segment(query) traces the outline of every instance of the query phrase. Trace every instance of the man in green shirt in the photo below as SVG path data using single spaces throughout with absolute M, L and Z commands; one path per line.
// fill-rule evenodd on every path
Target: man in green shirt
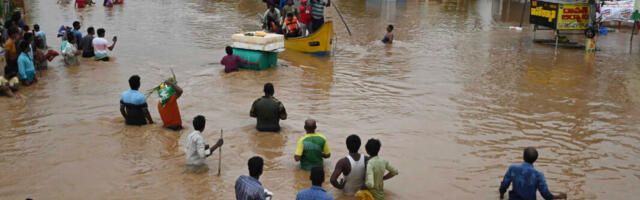
M 284 105 L 277 99 L 273 97 L 274 91 L 274 87 L 272 83 L 266 83 L 264 86 L 264 90 L 265 96 L 261 97 L 253 102 L 250 112 L 251 117 L 257 118 L 257 123 L 256 128 L 260 131 L 272 132 L 276 132 L 280 131 L 279 120 L 287 120 L 287 114 Z
M 373 196 L 375 200 L 384 200 L 384 180 L 387 180 L 397 175 L 398 175 L 398 169 L 391 165 L 390 165 L 388 161 L 378 156 L 378 153 L 381 147 L 380 141 L 376 139 L 370 139 L 365 146 L 366 150 L 370 157 L 367 163 L 365 180 L 365 185 L 369 190 Z M 385 174 L 386 171 L 390 171 L 389 172 Z
M 307 171 L 311 170 L 314 167 L 323 167 L 323 158 L 330 158 L 330 152 L 326 138 L 323 134 L 315 133 L 316 127 L 316 121 L 312 119 L 307 119 L 305 122 L 306 135 L 298 140 L 297 146 L 294 158 L 295 158 L 295 161 L 300 161 L 300 168 Z

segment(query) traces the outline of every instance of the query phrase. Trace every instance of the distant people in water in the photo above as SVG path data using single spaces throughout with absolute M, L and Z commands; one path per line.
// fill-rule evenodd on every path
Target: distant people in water
M 18 68 L 18 58 L 20 54 L 18 50 L 18 43 L 20 35 L 19 32 L 18 28 L 14 27 L 12 27 L 7 30 L 9 38 L 5 41 L 4 45 L 5 53 L 4 52 L 5 59 L 7 64 L 5 68 L 5 72 L 9 71 L 10 72 L 14 73 L 18 73 L 19 69 Z
M 208 144 L 205 144 L 205 140 L 202 134 L 205 128 L 206 120 L 204 116 L 199 115 L 193 119 L 193 126 L 195 130 L 187 136 L 186 141 L 187 148 L 186 157 L 186 171 L 194 173 L 198 173 L 203 172 L 203 170 L 207 169 L 205 159 L 211 155 L 217 149 L 222 146 L 224 142 L 222 138 L 218 140 L 216 144 L 210 147 Z
M 296 197 L 296 200 L 333 200 L 333 197 L 328 194 L 324 188 L 322 188 L 322 184 L 325 179 L 324 172 L 322 167 L 315 167 L 311 169 L 310 177 L 311 183 L 312 181 L 312 186 L 306 189 L 299 192 Z
M 40 29 L 40 28 L 39 24 L 35 24 L 34 27 L 34 32 L 35 36 L 41 40 L 42 40 L 45 49 L 48 48 L 46 37 L 46 33 Z
M 274 97 L 274 87 L 272 83 L 266 83 L 263 90 L 265 94 L 264 96 L 255 100 L 251 107 L 250 114 L 251 117 L 257 118 L 257 123 L 256 128 L 260 131 L 272 132 L 276 132 L 280 131 L 279 120 L 287 120 L 287 114 L 286 110 L 284 106 L 279 100 Z
M 76 40 L 75 45 L 76 43 L 76 48 L 77 46 L 80 50 L 81 43 L 82 35 L 80 28 L 81 28 L 80 22 L 76 21 L 75 20 L 72 24 L 73 28 L 72 33 L 74 36 Z
M 48 62 L 51 57 L 52 60 L 54 56 L 53 53 L 48 51 L 45 46 L 43 40 L 38 37 L 34 42 L 34 48 L 35 46 L 34 55 L 34 61 L 36 69 L 37 70 L 44 70 L 48 69 Z
M 110 59 L 107 54 L 108 51 L 112 51 L 114 48 L 116 44 L 117 40 L 117 36 L 114 36 L 112 40 L 113 42 L 109 47 L 108 41 L 104 38 L 106 30 L 100 27 L 97 31 L 98 37 L 93 39 L 92 43 L 94 50 L 95 58 L 96 60 L 105 61 L 109 61 Z
M 120 105 L 120 111 L 125 120 L 126 125 L 144 125 L 148 123 L 153 125 L 153 121 L 148 110 L 148 106 L 146 102 L 146 96 L 137 90 L 140 88 L 140 77 L 137 75 L 132 75 L 129 79 L 130 90 L 125 91 L 121 96 Z
M 323 167 L 323 159 L 331 157 L 330 151 L 327 139 L 324 135 L 315 132 L 317 127 L 316 125 L 316 121 L 312 119 L 306 119 L 304 127 L 306 134 L 298 140 L 296 149 L 294 157 L 295 161 L 300 161 L 300 168 L 307 171 L 311 170 L 314 167 Z
M 342 189 L 344 194 L 349 196 L 353 196 L 359 190 L 364 186 L 366 170 L 366 159 L 365 155 L 358 153 L 361 143 L 360 137 L 356 135 L 351 135 L 346 138 L 346 146 L 349 152 L 347 156 L 339 160 L 336 165 L 333 173 L 330 178 L 330 182 L 335 188 Z M 338 178 L 341 174 L 343 177 L 339 182 Z
M 122 4 L 123 2 L 123 0 L 104 0 L 103 2 L 103 6 L 107 7 L 111 7 L 116 4 Z
M 87 35 L 82 38 L 81 45 L 80 47 L 82 51 L 82 57 L 87 58 L 93 57 L 95 56 L 94 52 L 93 43 L 92 43 L 94 38 L 95 32 L 95 31 L 94 27 L 89 27 L 87 30 Z
M 31 50 L 27 41 L 22 41 L 19 46 L 19 49 L 23 50 L 20 54 L 19 58 L 18 56 L 18 64 L 19 78 L 23 85 L 28 86 L 38 81 L 36 74 L 35 67 L 33 61 L 33 57 L 28 54 Z
M 392 44 L 393 42 L 394 37 L 392 32 L 394 28 L 394 26 L 390 24 L 387 28 L 387 32 L 382 40 L 383 43 L 388 44 Z
M 556 199 L 565 199 L 567 198 L 566 194 L 553 195 L 549 190 L 543 173 L 539 172 L 534 168 L 533 163 L 538 159 L 538 151 L 533 147 L 528 147 L 524 149 L 523 155 L 524 163 L 517 165 L 511 165 L 504 176 L 503 180 L 499 189 L 500 195 L 500 199 L 503 199 L 505 194 L 511 183 L 513 183 L 512 189 L 509 193 L 509 200 L 536 199 L 536 193 L 538 190 L 545 200 Z
M 77 40 L 75 34 L 67 34 L 67 42 L 65 47 L 62 53 L 64 60 L 65 65 L 68 66 L 74 66 L 78 65 L 78 57 L 82 52 L 77 50 Z
M 233 54 L 233 48 L 229 46 L 226 46 L 225 50 L 227 54 L 227 55 L 222 58 L 220 62 L 221 62 L 221 64 L 225 66 L 225 70 L 224 68 L 225 73 L 227 73 L 234 72 L 239 70 L 239 64 L 246 64 L 257 65 L 260 63 L 254 62 L 250 62 L 241 58 L 240 56 L 234 55 Z

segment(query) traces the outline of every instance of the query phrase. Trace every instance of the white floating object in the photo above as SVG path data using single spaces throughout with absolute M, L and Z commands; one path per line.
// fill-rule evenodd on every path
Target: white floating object
M 512 30 L 522 31 L 522 27 L 520 27 L 510 26 L 509 29 Z
M 232 42 L 233 40 L 232 47 L 234 48 L 238 48 L 251 50 L 264 51 L 276 51 L 284 48 L 284 36 L 280 34 L 276 34 L 268 33 L 264 36 L 255 36 L 245 35 L 244 33 L 232 34 Z M 254 34 L 256 32 L 249 32 Z

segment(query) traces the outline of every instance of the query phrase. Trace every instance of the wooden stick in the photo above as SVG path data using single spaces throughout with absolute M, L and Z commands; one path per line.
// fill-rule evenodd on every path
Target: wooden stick
M 524 15 L 526 11 L 527 6 L 528 4 L 527 5 L 528 0 L 525 0 L 521 14 L 520 24 L 519 27 L 522 27 Z
M 346 22 L 343 18 L 343 17 L 336 4 L 334 3 L 336 2 L 332 3 L 332 4 L 337 12 L 339 16 L 346 28 L 350 37 L 352 34 Z
M 219 157 L 218 172 L 218 176 L 222 175 L 221 174 L 221 166 L 222 156 L 221 149 L 222 151 L 222 146 L 220 146 L 218 150 L 219 150 Z M 221 132 L 220 139 L 224 138 L 223 137 L 223 131 L 221 128 Z

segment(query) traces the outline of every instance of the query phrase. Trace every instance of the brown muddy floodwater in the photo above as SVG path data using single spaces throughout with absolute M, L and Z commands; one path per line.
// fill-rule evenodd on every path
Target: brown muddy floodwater
M 381 155 L 400 169 L 400 175 L 384 183 L 388 199 L 497 199 L 499 184 L 509 164 L 521 163 L 522 148 L 536 146 L 541 154 L 535 167 L 544 172 L 552 192 L 567 192 L 571 199 L 634 199 L 640 195 L 640 45 L 637 39 L 629 51 L 629 33 L 610 33 L 599 40 L 601 51 L 594 56 L 586 56 L 583 50 L 560 49 L 556 57 L 552 47 L 532 43 L 531 27 L 519 32 L 507 28 L 518 24 L 520 3 L 494 0 L 459 1 L 455 3 L 419 0 L 396 1 L 364 0 L 343 0 L 337 2 L 353 33 L 350 38 L 333 7 L 327 10 L 327 17 L 335 21 L 337 45 L 333 56 L 319 57 L 288 51 L 280 55 L 279 66 L 263 71 L 243 71 L 225 75 L 219 62 L 232 33 L 256 29 L 256 16 L 266 8 L 260 0 L 131 0 L 113 8 L 96 7 L 77 10 L 70 5 L 58 5 L 55 0 L 29 0 L 27 24 L 38 23 L 47 34 L 50 47 L 59 49 L 60 41 L 54 37 L 58 26 L 80 20 L 84 30 L 90 26 L 107 28 L 107 39 L 116 34 L 120 40 L 111 55 L 117 58 L 114 62 L 81 61 L 81 66 L 63 67 L 60 57 L 50 64 L 50 69 L 42 74 L 38 84 L 21 90 L 24 100 L 0 98 L 0 108 L 4 116 L 0 122 L 0 199 L 220 199 L 234 199 L 234 179 L 248 172 L 245 161 L 258 154 L 266 160 L 262 183 L 275 194 L 275 199 L 295 199 L 296 192 L 309 186 L 308 173 L 298 169 L 293 157 L 296 141 L 304 134 L 303 121 L 309 117 L 318 119 L 319 132 L 328 136 L 333 157 L 325 161 L 327 177 L 338 159 L 347 153 L 344 141 L 349 134 L 359 134 L 363 139 L 378 138 L 382 141 Z M 185 92 L 179 102 L 186 130 L 175 132 L 162 129 L 160 124 L 137 127 L 126 126 L 118 110 L 120 93 L 128 88 L 127 78 L 133 74 L 141 74 L 143 91 L 152 88 L 169 76 L 172 68 Z M 181 140 L 191 131 L 192 118 L 199 113 L 208 117 L 205 139 L 212 144 L 222 128 L 225 132 L 222 176 L 217 176 L 217 153 L 206 161 L 211 170 L 203 174 L 183 174 L 185 159 Z M 262 94 L 262 85 L 267 82 L 275 83 L 277 97 L 284 102 L 289 114 L 280 134 L 256 132 L 255 120 L 248 116 L 251 102 Z M 394 45 L 388 48 L 380 43 L 386 24 L 396 26 Z M 157 94 L 148 100 L 154 121 L 161 122 L 156 108 Z M 323 186 L 337 199 L 349 199 L 327 183 Z M 539 33 L 538 37 L 551 37 L 550 33 Z

